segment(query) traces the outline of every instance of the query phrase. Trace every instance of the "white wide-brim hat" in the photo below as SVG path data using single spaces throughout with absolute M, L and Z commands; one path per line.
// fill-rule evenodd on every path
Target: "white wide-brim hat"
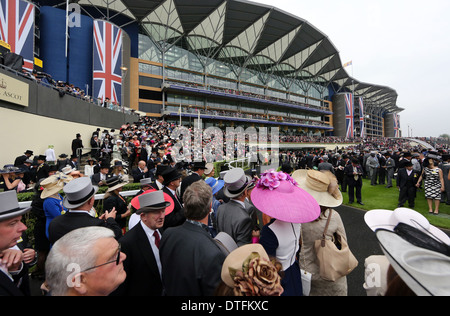
M 419 296 L 446 296 L 450 295 L 450 257 L 443 254 L 416 246 L 410 243 L 392 231 L 379 228 L 376 232 L 376 236 L 384 253 L 397 274 L 414 293 Z
M 438 228 L 430 224 L 428 220 L 421 214 L 414 210 L 406 208 L 398 208 L 393 211 L 389 210 L 379 209 L 369 211 L 365 214 L 364 219 L 369 228 L 375 231 L 378 229 L 386 229 L 392 231 L 400 222 L 416 228 L 434 236 L 441 241 L 449 245 L 450 245 L 450 237 Z

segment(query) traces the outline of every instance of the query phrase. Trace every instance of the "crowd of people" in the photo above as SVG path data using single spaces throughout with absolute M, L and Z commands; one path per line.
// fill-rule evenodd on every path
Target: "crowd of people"
M 437 168 L 438 163 L 450 161 L 444 152 L 407 151 L 397 147 L 389 148 L 388 140 L 382 139 L 383 146 L 378 146 L 375 138 L 361 147 L 344 148 L 333 152 L 318 150 L 280 153 L 281 171 L 269 170 L 249 177 L 242 168 L 222 169 L 219 177 L 215 177 L 214 165 L 203 160 L 190 163 L 173 161 L 170 149 L 176 141 L 170 137 L 174 124 L 142 117 L 139 122 L 122 126 L 117 134 L 113 131 L 94 131 L 85 170 L 81 173 L 78 151 L 84 147 L 79 135 L 72 141 L 72 159 L 48 165 L 44 155 L 38 155 L 33 166 L 33 152 L 27 151 L 8 167 L 0 199 L 0 295 L 30 295 L 29 269 L 33 269 L 31 276 L 42 281 L 41 289 L 50 296 L 254 296 L 348 295 L 346 276 L 355 266 L 333 271 L 325 270 L 317 255 L 321 238 L 340 242 L 340 248 L 349 251 L 344 224 L 335 209 L 343 203 L 342 191 L 362 203 L 360 184 L 362 177 L 370 177 L 373 183 L 392 183 L 393 174 L 397 174 L 396 184 L 412 181 L 415 189 L 422 181 L 427 195 L 432 201 L 439 199 L 444 187 L 444 167 Z M 384 271 L 379 284 L 366 279 L 365 287 L 369 295 L 450 295 L 450 276 L 441 271 L 450 271 L 450 238 L 412 208 L 409 183 L 404 190 L 400 190 L 399 207 L 408 201 L 410 209 L 399 208 L 392 212 L 369 211 L 365 217 L 366 223 L 375 233 L 385 256 L 368 257 L 366 263 L 376 261 Z M 11 174 L 24 174 L 23 169 L 32 165 L 29 184 L 33 187 L 34 197 L 30 208 L 20 208 L 17 197 L 18 189 L 10 179 Z M 121 195 L 122 187 L 130 182 L 138 183 L 141 189 L 130 201 Z M 107 188 L 101 213 L 95 209 L 95 196 L 101 186 Z M 28 232 L 21 218 L 29 212 L 35 217 L 34 228 Z M 419 261 L 404 255 L 408 251 L 424 254 Z M 437 270 L 440 274 L 440 282 L 432 278 Z M 34 239 L 34 244 L 28 243 L 30 233 Z

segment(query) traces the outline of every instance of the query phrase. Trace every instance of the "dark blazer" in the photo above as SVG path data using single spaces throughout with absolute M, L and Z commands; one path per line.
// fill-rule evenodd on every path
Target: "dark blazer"
M 183 225 L 176 227 L 167 229 L 162 236 L 160 248 L 160 255 L 163 272 L 162 275 L 164 288 L 168 296 L 213 296 L 216 288 L 219 284 L 221 280 L 221 273 L 222 265 L 225 259 L 225 255 L 220 249 L 212 238 L 207 229 L 186 221 Z
M 180 193 L 180 201 L 183 202 L 183 200 L 182 198 L 185 191 L 189 185 L 197 181 L 202 180 L 202 176 L 201 178 L 197 173 L 192 173 L 192 174 L 182 180 L 181 184 Z
M 127 255 L 126 259 L 123 264 L 127 275 L 126 279 L 112 295 L 129 296 L 161 296 L 163 292 L 162 280 L 159 272 L 154 254 L 148 238 L 141 224 L 142 223 L 138 223 L 119 240 L 121 247 L 121 251 Z
M 181 203 L 180 202 L 172 193 L 167 187 L 163 187 L 162 191 L 166 193 L 172 198 L 174 205 L 174 209 L 170 214 L 166 215 L 163 228 L 164 230 L 170 227 L 173 227 L 178 226 L 184 223 L 186 219 L 184 215 L 184 209 Z
M 412 170 L 411 175 L 408 176 L 406 168 L 402 168 L 398 170 L 397 179 L 396 177 L 397 183 L 397 187 L 404 188 L 402 187 L 411 188 L 415 188 L 415 186 L 420 176 L 419 172 L 417 171 Z
M 353 170 L 353 166 L 350 162 L 344 169 L 344 173 L 347 178 L 347 182 L 349 186 L 353 186 L 362 185 L 362 177 L 363 171 L 361 166 L 359 165 L 356 166 L 356 167 L 358 171 L 358 180 L 356 180 L 354 179 Z
M 116 222 L 123 228 L 126 226 L 127 218 L 121 218 L 121 215 L 127 212 L 127 208 L 128 206 L 125 199 L 118 196 L 119 195 L 112 194 L 112 195 L 105 199 L 103 203 L 103 210 L 111 211 L 114 207 L 117 212 L 116 215 Z
M 152 176 L 150 171 L 144 172 L 143 172 L 138 168 L 134 168 L 136 169 L 132 169 L 132 176 L 135 184 L 136 183 L 140 183 L 140 179 L 141 180 L 145 178 L 153 178 L 151 179 L 155 178 Z
M 91 178 L 92 185 L 98 186 L 100 181 L 101 176 L 99 172 L 98 173 L 94 173 Z M 108 175 L 107 173 L 106 178 L 104 181 L 110 177 L 109 173 Z M 103 186 L 107 185 L 105 184 L 107 183 L 103 182 Z
M 24 296 L 24 295 L 14 282 L 9 279 L 1 270 L 0 273 L 0 296 Z
M 109 218 L 105 221 L 98 218 L 94 218 L 86 212 L 74 213 L 76 212 L 69 212 L 57 217 L 51 221 L 48 231 L 49 231 L 49 240 L 52 245 L 63 236 L 73 230 L 84 227 L 95 226 L 99 226 L 109 228 L 113 230 L 116 239 L 122 238 L 122 229 L 113 218 Z

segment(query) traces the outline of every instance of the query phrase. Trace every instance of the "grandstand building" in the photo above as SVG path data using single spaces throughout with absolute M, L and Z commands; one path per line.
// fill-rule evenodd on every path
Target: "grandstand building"
M 112 104 L 145 113 L 150 116 L 184 124 L 191 124 L 200 117 L 204 128 L 211 126 L 256 126 L 279 127 L 282 134 L 339 136 L 351 138 L 371 136 L 400 137 L 400 113 L 403 109 L 397 106 L 397 92 L 389 87 L 361 82 L 349 76 L 344 67 L 337 49 L 326 35 L 302 18 L 276 8 L 251 1 L 231 0 L 70 0 L 67 8 L 67 0 L 37 0 L 31 3 L 24 0 L 3 0 L 1 4 L 2 40 L 12 46 L 11 52 L 23 57 L 27 69 L 35 69 L 51 76 L 53 80 L 72 84 L 91 96 L 94 104 L 103 105 L 108 98 Z M 20 35 L 13 39 L 6 36 L 11 33 L 6 27 L 18 27 Z M 12 21 L 11 9 L 19 17 Z M 29 45 L 18 45 L 25 40 Z

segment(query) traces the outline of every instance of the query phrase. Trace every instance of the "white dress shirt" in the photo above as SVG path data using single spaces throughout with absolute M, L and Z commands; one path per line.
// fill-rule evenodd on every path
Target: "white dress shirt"
M 143 229 L 147 236 L 150 244 L 152 248 L 153 252 L 158 268 L 160 275 L 161 276 L 162 276 L 161 271 L 162 273 L 162 268 L 160 259 L 159 250 L 155 243 L 155 238 L 153 235 L 155 231 L 155 230 L 154 230 L 150 228 L 141 221 L 140 224 L 141 224 Z M 161 235 L 159 231 L 157 230 L 156 230 L 158 234 L 160 235 L 160 239 L 161 239 Z

